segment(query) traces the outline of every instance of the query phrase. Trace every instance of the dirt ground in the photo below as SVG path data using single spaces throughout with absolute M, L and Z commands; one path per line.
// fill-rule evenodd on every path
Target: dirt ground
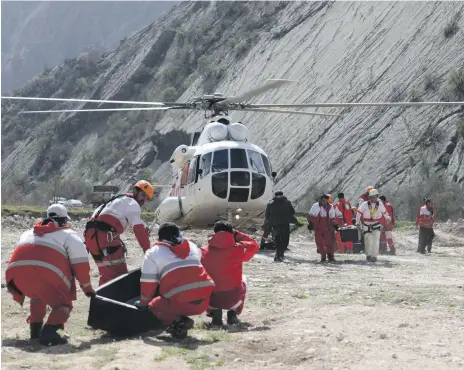
M 70 338 L 70 344 L 47 349 L 28 340 L 29 328 L 25 321 L 28 314 L 28 299 L 23 308 L 12 300 L 2 283 L 2 369 L 173 369 L 203 369 L 216 367 L 226 369 L 290 369 L 463 369 L 464 363 L 464 234 L 454 235 L 444 227 L 436 230 L 437 235 L 432 254 L 425 256 L 417 254 L 417 233 L 412 229 L 397 230 L 394 235 L 398 250 L 397 256 L 381 256 L 377 264 L 366 263 L 364 254 L 350 255 L 336 255 L 337 264 L 319 263 L 313 237 L 303 228 L 293 233 L 286 263 L 273 263 L 272 252 L 261 252 L 244 268 L 251 284 L 241 319 L 244 323 L 240 328 L 210 329 L 206 324 L 210 319 L 203 316 L 195 317 L 196 325 L 184 341 L 174 342 L 167 333 L 151 332 L 133 339 L 116 341 L 101 332 L 86 328 L 89 300 L 80 291 L 73 311 L 64 331 Z M 2 227 L 1 241 L 2 272 L 22 229 L 16 229 L 11 223 Z M 132 234 L 125 236 L 129 248 L 128 264 L 133 268 L 139 266 L 143 256 Z M 208 232 L 185 232 L 194 241 L 205 242 Z M 97 286 L 97 270 L 92 260 L 93 282 Z

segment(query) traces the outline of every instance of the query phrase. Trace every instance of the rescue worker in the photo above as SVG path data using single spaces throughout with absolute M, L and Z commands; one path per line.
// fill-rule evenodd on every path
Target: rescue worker
M 237 315 L 240 315 L 243 309 L 246 293 L 246 285 L 243 279 L 242 270 L 242 264 L 251 260 L 254 255 L 259 251 L 259 245 L 252 237 L 233 228 L 232 224 L 226 221 L 218 221 L 214 226 L 214 235 L 208 240 L 208 244 L 201 248 L 202 256 L 201 261 L 207 272 L 215 282 L 215 287 L 210 300 L 210 306 L 208 310 L 207 316 L 212 317 L 212 324 L 222 326 L 222 309 L 227 310 L 227 322 L 230 326 L 239 322 Z
M 185 338 L 189 329 L 193 327 L 194 321 L 186 316 L 199 315 L 208 309 L 212 292 L 215 286 L 214 282 L 201 264 L 201 251 L 195 244 L 183 237 L 177 225 L 173 223 L 165 223 L 160 226 L 158 233 L 158 241 L 145 254 L 141 271 L 141 295 L 140 300 L 135 302 L 135 306 L 140 310 L 150 310 L 157 318 L 163 322 L 168 333 L 177 338 Z M 159 287 L 159 296 L 155 296 Z
M 431 253 L 432 247 L 432 242 L 435 236 L 433 228 L 436 217 L 436 214 L 434 209 L 434 205 L 431 199 L 425 199 L 425 205 L 420 208 L 416 220 L 416 229 L 419 228 L 419 252 L 422 254 L 426 254 L 425 250 L 426 246 L 428 253 Z
M 378 200 L 379 193 L 376 189 L 372 189 L 369 193 L 369 200 L 361 204 L 357 211 L 356 225 L 362 232 L 364 236 L 365 250 L 367 261 L 376 263 L 379 251 L 380 231 L 383 222 L 390 221 L 390 217 L 387 212 L 382 202 Z
M 361 205 L 363 203 L 369 200 L 369 193 L 373 188 L 374 190 L 374 186 L 368 186 L 365 192 L 364 193 L 360 195 L 360 200 L 359 198 L 357 207 L 358 209 Z
M 313 229 L 315 232 L 315 240 L 317 248 L 317 252 L 321 254 L 321 263 L 327 260 L 331 261 L 335 261 L 334 257 L 335 247 L 335 230 L 338 230 L 338 226 L 340 222 L 339 219 L 342 215 L 337 211 L 333 205 L 329 204 L 329 194 L 322 194 L 319 201 L 313 204 L 308 214 L 308 222 L 312 224 Z
M 79 282 L 81 288 L 86 296 L 90 297 L 95 294 L 90 278 L 90 267 L 86 248 L 81 239 L 68 223 L 69 218 L 66 207 L 60 204 L 53 204 L 47 208 L 47 217 L 43 220 L 38 220 L 32 228 L 21 235 L 6 268 L 6 281 L 8 291 L 13 295 L 13 299 L 22 306 L 26 297 L 30 297 L 30 314 L 26 321 L 30 326 L 30 339 L 38 339 L 43 346 L 65 344 L 68 340 L 57 333 L 57 329 L 63 329 L 73 307 L 72 301 L 76 299 L 76 286 L 74 276 Z M 52 309 L 45 324 L 43 324 L 46 313 L 47 305 Z
M 265 217 L 268 221 L 269 228 L 275 241 L 276 251 L 274 261 L 281 262 L 284 260 L 284 254 L 289 244 L 290 232 L 290 223 L 294 223 L 295 210 L 290 201 L 284 196 L 282 191 L 276 191 L 273 199 L 267 205 L 265 213 Z
M 128 272 L 125 258 L 126 250 L 124 243 L 119 236 L 130 226 L 133 230 L 139 244 L 145 253 L 150 247 L 150 242 L 146 225 L 141 218 L 141 207 L 152 199 L 154 192 L 153 186 L 148 182 L 144 180 L 140 180 L 134 185 L 132 193 L 118 195 L 96 209 L 86 226 L 86 229 L 84 233 L 86 245 L 92 256 L 98 268 L 100 275 L 99 285 L 102 285 L 115 278 L 123 274 Z
M 396 217 L 395 213 L 391 204 L 384 195 L 378 197 L 384 205 L 391 220 L 390 222 L 385 222 L 382 231 L 381 229 L 380 246 L 380 253 L 385 254 L 396 255 L 396 249 L 394 245 L 392 233 L 393 228 L 395 228 L 396 224 Z
M 336 208 L 342 216 L 343 224 L 342 226 L 353 225 L 353 216 L 352 207 L 350 203 L 345 198 L 344 193 L 340 193 L 336 196 L 338 197 L 338 202 Z M 341 241 L 340 232 L 336 231 L 336 240 L 338 245 L 338 249 L 339 253 L 353 253 L 353 242 L 350 241 L 344 242 Z

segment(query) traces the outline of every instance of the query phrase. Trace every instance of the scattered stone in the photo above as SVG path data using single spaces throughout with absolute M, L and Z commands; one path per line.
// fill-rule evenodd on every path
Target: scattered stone
M 337 339 L 339 342 L 343 341 L 344 337 L 343 334 L 339 334 L 337 337 Z
M 325 329 L 326 327 L 326 325 L 323 325 L 320 327 Z
M 387 337 L 387 335 L 383 333 L 381 334 L 380 334 L 379 338 L 382 339 L 386 339 Z
M 233 361 L 233 363 L 241 362 L 243 360 L 240 358 L 235 358 Z
M 393 359 L 397 359 L 398 358 L 397 354 L 393 354 L 392 357 Z
M 400 328 L 408 327 L 410 325 L 407 323 L 403 323 L 398 326 Z

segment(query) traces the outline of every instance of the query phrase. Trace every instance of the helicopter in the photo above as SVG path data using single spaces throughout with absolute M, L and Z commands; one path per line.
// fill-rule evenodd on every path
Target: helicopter
M 273 198 L 277 173 L 273 169 L 268 156 L 264 150 L 250 141 L 247 127 L 229 116 L 229 111 L 261 112 L 306 115 L 325 117 L 341 117 L 341 114 L 309 112 L 274 108 L 364 107 L 424 106 L 431 105 L 451 106 L 456 105 L 464 107 L 464 102 L 395 102 L 373 103 L 346 103 L 250 104 L 245 102 L 271 89 L 278 88 L 297 81 L 283 79 L 270 79 L 260 86 L 235 96 L 228 97 L 218 93 L 194 98 L 191 102 L 150 102 L 80 99 L 19 97 L 1 97 L 6 99 L 42 100 L 108 104 L 123 104 L 144 105 L 149 107 L 121 108 L 103 108 L 26 111 L 18 112 L 24 114 L 47 113 L 153 110 L 165 111 L 182 109 L 195 110 L 204 110 L 206 120 L 202 131 L 194 132 L 189 145 L 183 144 L 175 149 L 169 161 L 178 174 L 172 185 L 154 184 L 158 188 L 169 188 L 168 194 L 155 211 L 154 219 L 149 229 L 150 233 L 155 226 L 168 221 L 173 222 L 184 228 L 195 227 L 211 227 L 217 220 L 226 219 L 237 226 L 252 221 L 259 223 L 268 202 Z

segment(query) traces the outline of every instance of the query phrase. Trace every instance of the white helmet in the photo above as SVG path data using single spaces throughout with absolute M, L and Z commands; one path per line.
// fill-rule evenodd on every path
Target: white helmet
M 372 189 L 371 191 L 370 189 L 369 196 L 378 196 L 379 194 L 379 193 L 376 189 Z

